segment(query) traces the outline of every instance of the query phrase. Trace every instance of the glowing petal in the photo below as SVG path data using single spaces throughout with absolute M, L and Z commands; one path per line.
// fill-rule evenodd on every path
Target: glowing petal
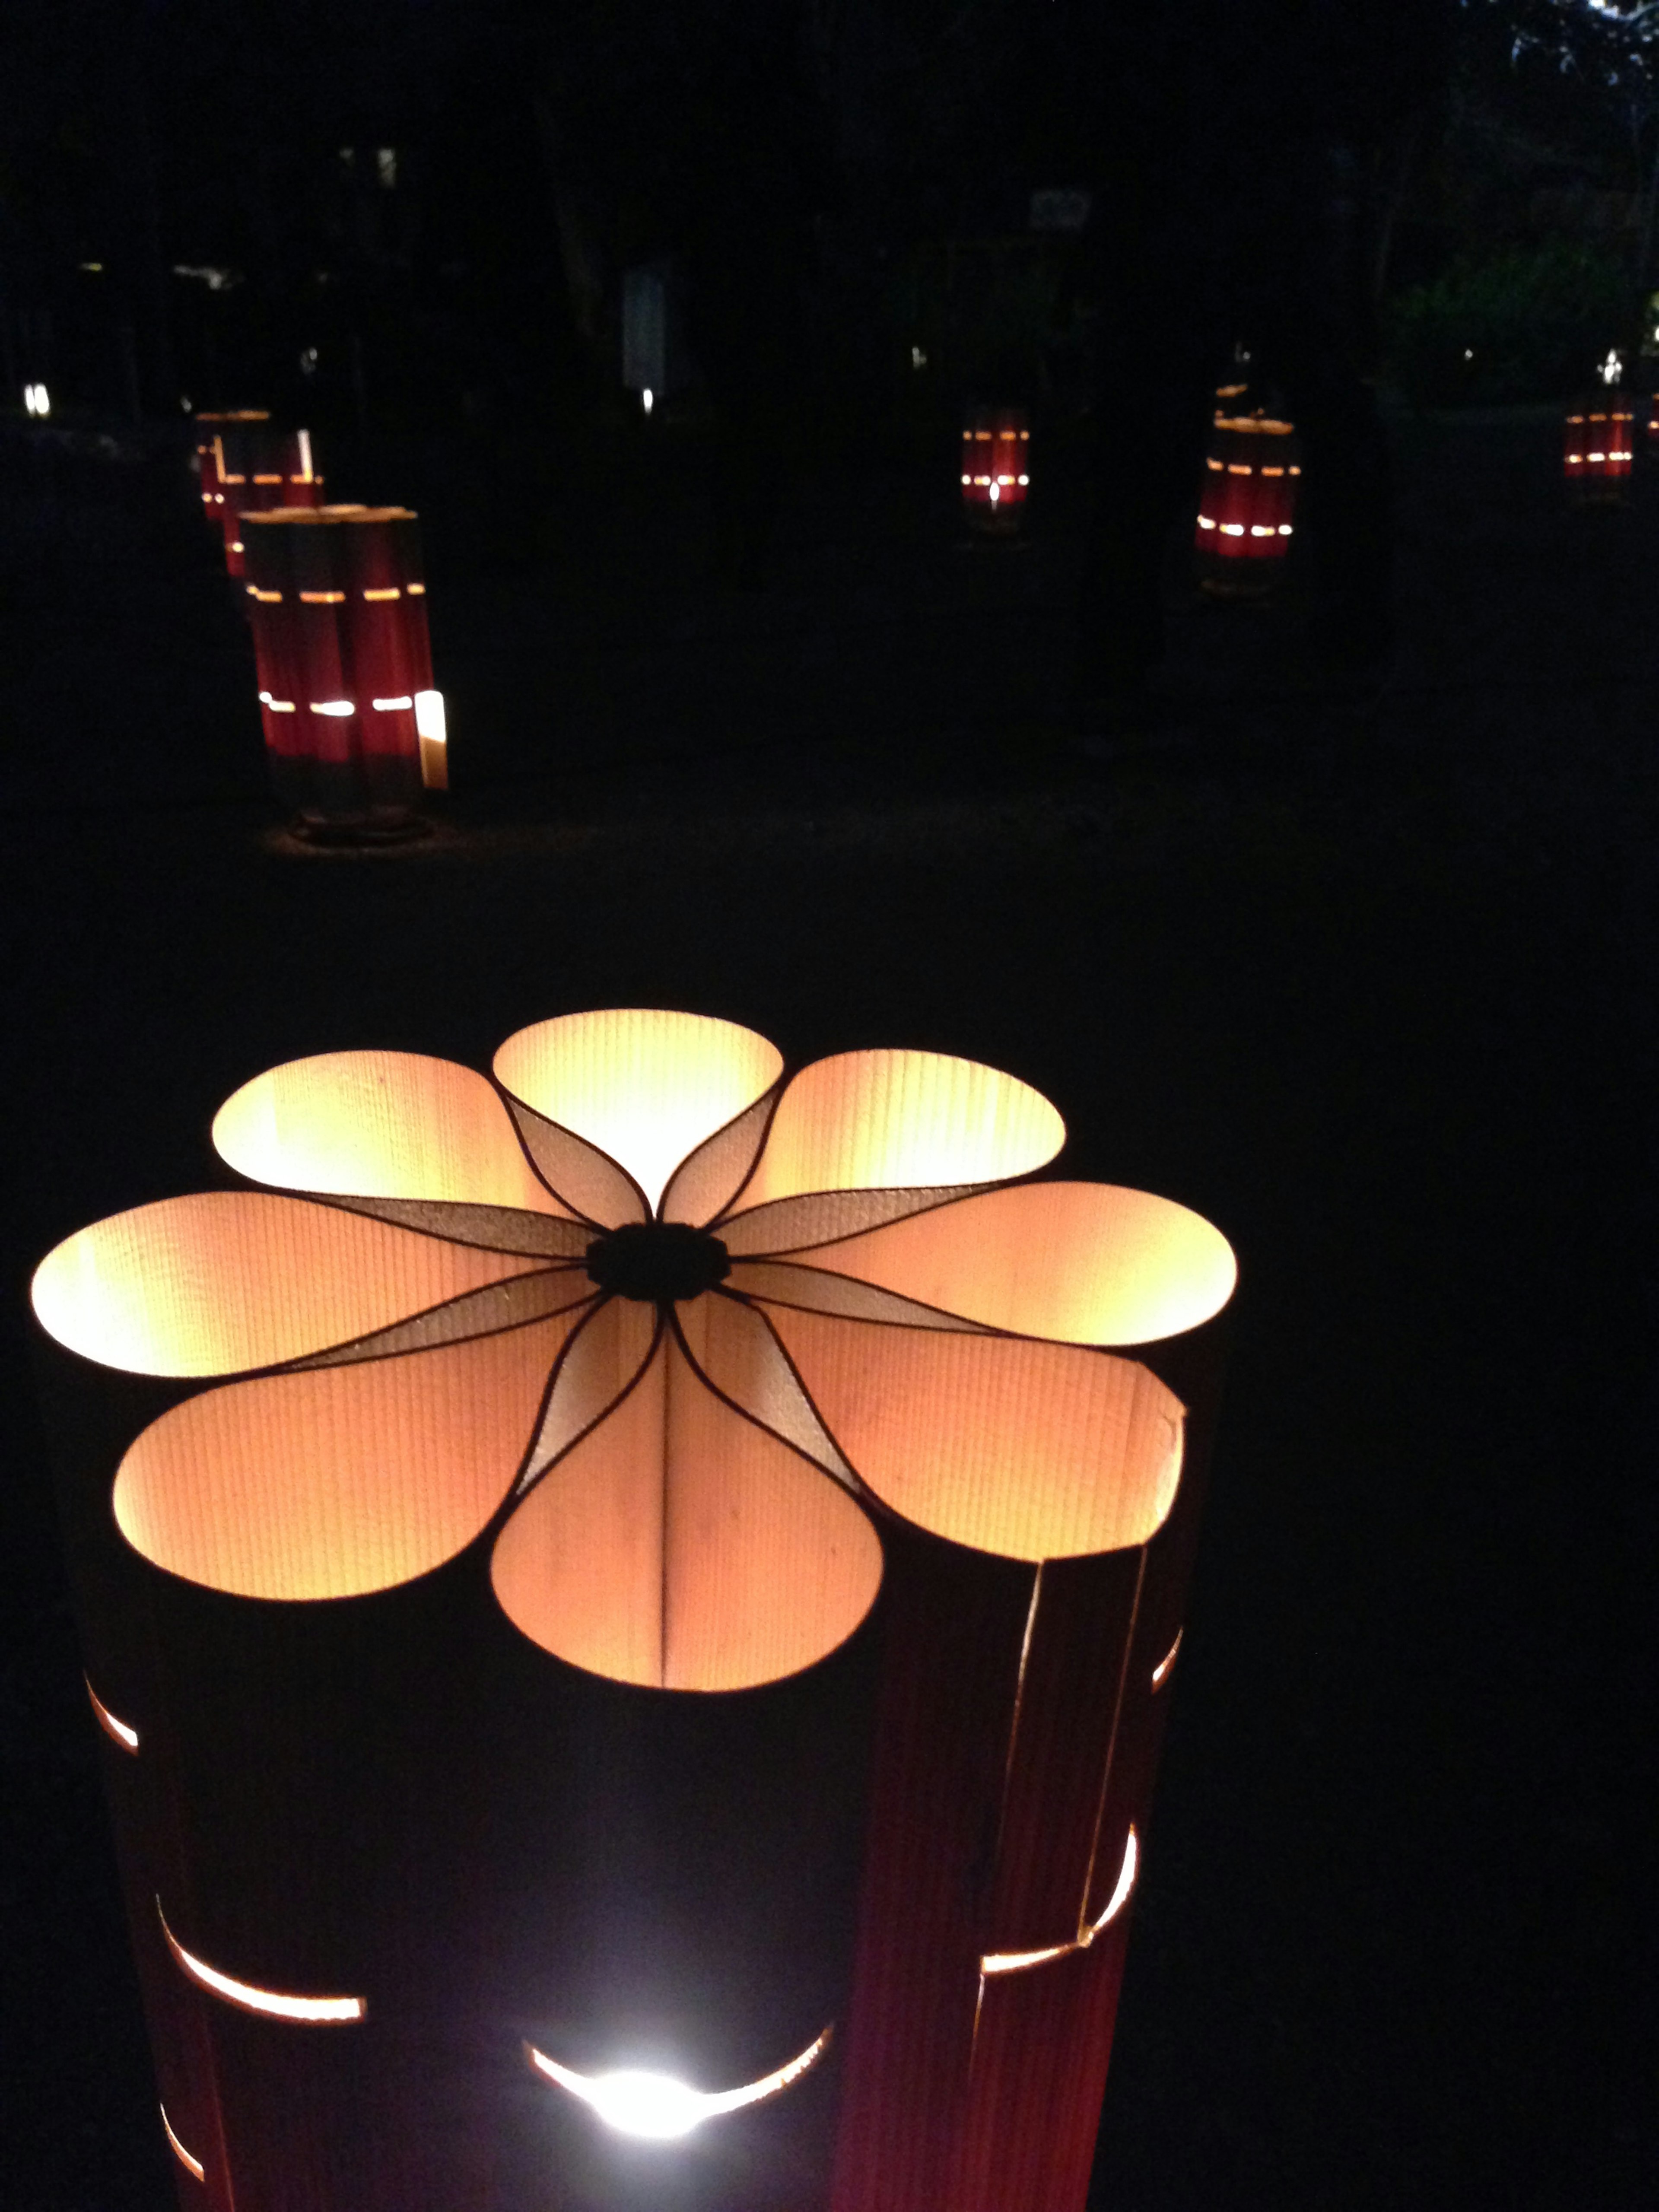
M 828 1427 L 856 1471 L 885 1504 L 922 1528 L 975 1549 L 1028 1560 L 1099 1553 L 1146 1541 L 1163 1522 L 1173 1502 L 1181 1468 L 1184 1410 L 1171 1393 L 1139 1364 L 1097 1351 L 1014 1339 L 877 1326 L 775 1307 L 769 1315 Z
M 519 1487 L 526 1489 L 627 1395 L 641 1376 L 655 1345 L 659 1327 L 656 1310 L 640 1302 L 609 1297 L 598 1304 L 567 1343 L 552 1376 L 534 1441 L 526 1460 Z
M 1208 1319 L 1226 1304 L 1237 1282 L 1237 1261 L 1225 1239 L 1196 1212 L 1138 1190 L 1060 1181 L 984 1192 L 798 1256 L 816 1267 L 840 1272 L 997 1328 L 1068 1343 L 1127 1346 L 1173 1336 Z
M 776 2096 L 811 2069 L 827 2049 L 834 2030 L 828 2028 L 791 2062 L 757 2081 L 726 2092 L 699 2092 L 672 2077 L 630 2069 L 591 2076 L 560 2064 L 527 2043 L 525 2047 L 532 2066 L 573 2095 L 591 2106 L 605 2123 L 619 2132 L 645 2139 L 670 2140 L 682 2138 L 706 2120 Z
M 755 1176 L 738 1200 L 738 1212 L 799 1194 L 873 1189 L 921 1190 L 928 1187 L 978 1185 L 1026 1174 L 1051 1160 L 1064 1142 L 1064 1124 L 1055 1109 L 1035 1090 L 1005 1073 L 969 1060 L 921 1051 L 872 1050 L 843 1054 L 814 1063 L 793 1078 L 782 1094 Z
M 268 1990 L 230 1977 L 192 1954 L 177 1940 L 167 1922 L 158 1898 L 157 1911 L 165 1940 L 175 1961 L 188 1978 L 204 1989 L 245 2010 L 302 2025 L 321 2026 L 351 2024 L 366 2017 L 367 2002 L 360 1996 L 303 1996 Z
M 701 1381 L 676 1344 L 667 1340 L 630 1394 L 556 1467 L 515 1512 L 496 1542 L 491 1577 L 507 1614 L 532 1640 L 570 1663 L 616 1680 L 678 1690 L 729 1691 L 778 1680 L 815 1662 L 843 1642 L 866 1615 L 880 1584 L 881 1547 L 868 1518 L 847 1494 L 775 1437 L 732 1410 Z
M 824 1428 L 763 1314 L 732 1297 L 716 1295 L 701 1298 L 677 1312 L 682 1342 L 701 1375 L 740 1411 L 849 1487 L 855 1480 L 836 1443 Z
M 97 1222 L 56 1247 L 36 1271 L 31 1295 L 40 1322 L 60 1343 L 101 1364 L 139 1373 L 181 1376 L 228 1375 L 274 1364 L 354 1339 L 456 1297 L 525 1272 L 522 1257 L 463 1248 L 335 1207 L 264 1192 L 206 1193 L 161 1201 Z
M 676 1167 L 693 1151 L 769 1091 L 781 1073 L 781 1057 L 764 1038 L 732 1023 L 685 1013 L 627 1008 L 567 1016 L 533 1025 L 510 1037 L 495 1055 L 495 1072 L 504 1087 L 548 1118 L 583 1137 L 627 1167 L 654 1207 Z
M 745 1183 L 758 1158 L 777 1100 L 775 1085 L 689 1156 L 675 1170 L 665 1190 L 660 1208 L 663 1218 L 706 1225 L 731 1203 Z
M 289 1189 L 341 1194 L 483 1202 L 555 1213 L 559 1210 L 524 1156 L 502 1102 L 488 1080 L 476 1071 L 441 1059 L 395 1052 L 350 1051 L 308 1057 L 276 1066 L 241 1086 L 222 1107 L 212 1125 L 213 1144 L 228 1164 L 251 1180 Z
M 506 1102 L 521 1141 L 538 1173 L 561 1206 L 580 1217 L 584 1235 L 590 1242 L 597 1229 L 643 1220 L 649 1215 L 648 1205 L 631 1175 L 607 1153 L 565 1127 L 544 1116 L 509 1091 Z
M 243 1596 L 289 1600 L 335 1599 L 391 1588 L 444 1563 L 478 1534 L 509 1491 L 536 1420 L 548 1372 L 574 1320 L 569 1314 L 495 1335 L 404 1357 L 233 1384 L 187 1400 L 142 1432 L 121 1463 L 114 1486 L 114 1516 L 126 1539 L 152 1564 L 207 1587 Z

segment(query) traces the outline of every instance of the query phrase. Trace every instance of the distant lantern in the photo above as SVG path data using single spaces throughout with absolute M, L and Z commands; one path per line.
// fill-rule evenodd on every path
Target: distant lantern
M 1030 483 L 1030 430 L 1028 412 L 1023 407 L 973 409 L 965 420 L 962 439 L 961 485 L 963 510 L 968 520 L 976 527 L 1004 533 L 1018 530 Z
M 246 588 L 254 640 L 265 742 L 278 799 L 293 811 L 300 835 L 348 839 L 407 836 L 419 828 L 422 789 L 447 787 L 444 703 L 433 681 L 417 516 L 405 508 L 335 506 L 275 510 L 246 516 Z
M 1181 1627 L 1236 1262 L 1224 1238 L 1193 1212 L 1138 1190 L 1039 1177 L 1065 1141 L 1054 1107 L 1012 1075 L 932 1052 L 854 1050 L 787 1073 L 764 1037 L 694 1014 L 622 1009 L 548 1019 L 509 1037 L 484 1075 L 404 1051 L 332 1051 L 255 1076 L 219 1109 L 212 1142 L 239 1188 L 155 1201 L 71 1236 L 33 1277 L 91 1702 L 113 1808 L 171 2155 L 210 2212 L 443 2212 L 492 2203 L 712 2212 L 1083 2212 Z
M 198 412 L 193 418 L 196 432 L 196 458 L 204 514 L 216 531 L 224 536 L 225 495 L 220 472 L 219 435 L 228 428 L 270 424 L 269 411 L 263 409 Z
M 1569 407 L 1564 422 L 1564 480 L 1569 505 L 1577 507 L 1625 505 L 1628 501 L 1633 467 L 1635 410 L 1628 394 L 1604 385 L 1594 397 Z
M 218 492 L 222 495 L 222 518 L 228 571 L 234 578 L 243 575 L 245 541 L 240 520 L 246 514 L 277 508 L 311 508 L 321 503 L 324 481 L 315 470 L 308 430 L 281 430 L 255 416 L 223 424 L 213 435 Z
M 1217 597 L 1257 597 L 1268 592 L 1282 568 L 1292 537 L 1301 465 L 1293 426 L 1258 409 L 1249 414 L 1234 411 L 1244 387 L 1230 385 L 1218 389 L 1194 538 L 1200 587 Z

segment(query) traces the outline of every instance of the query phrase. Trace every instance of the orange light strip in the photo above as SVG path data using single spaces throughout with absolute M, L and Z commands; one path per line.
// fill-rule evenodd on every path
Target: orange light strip
M 164 1937 L 177 1964 L 187 1977 L 204 1988 L 246 2011 L 306 2025 L 337 2025 L 360 2021 L 367 2015 L 366 2000 L 357 1996 L 307 1996 L 269 1990 L 242 1982 L 216 1969 L 185 1949 L 170 1930 L 158 1896 L 155 1905 Z
M 164 2106 L 159 2106 L 159 2109 L 167 2138 L 173 2150 L 179 2160 L 198 2182 L 204 2182 L 204 2170 L 202 2161 L 192 2155 L 185 2147 L 174 2131 Z
M 250 584 L 246 586 L 248 594 L 261 603 L 280 603 L 284 596 L 281 591 L 266 591 Z
M 384 712 L 410 710 L 414 705 L 413 694 L 389 697 L 374 697 L 371 702 L 375 711 Z
M 106 1707 L 93 1689 L 88 1678 L 83 1675 L 91 1706 L 100 1726 L 109 1737 L 128 1752 L 136 1755 L 139 1748 L 139 1735 L 136 1729 L 118 1719 Z
M 298 594 L 302 604 L 323 605 L 343 604 L 347 595 L 343 591 L 329 590 L 325 591 L 302 591 Z
M 1164 1658 L 1153 1669 L 1151 1679 L 1153 1690 L 1158 1689 L 1168 1677 L 1176 1662 L 1184 1632 L 1184 1628 L 1177 1632 L 1172 1644 Z
M 410 582 L 404 587 L 409 596 L 425 595 L 426 587 L 423 582 Z
M 393 586 L 384 588 L 365 588 L 362 593 L 363 599 L 368 602 L 395 601 L 402 596 L 399 587 Z
M 1085 1951 L 1122 1909 L 1133 1888 L 1137 1875 L 1139 1850 L 1137 1833 L 1132 1824 L 1127 1833 L 1123 1859 L 1113 1892 L 1099 1917 L 1085 1927 L 1074 1942 L 1025 1952 L 985 1954 L 979 1960 L 981 1978 L 1024 1971 L 1079 1951 Z

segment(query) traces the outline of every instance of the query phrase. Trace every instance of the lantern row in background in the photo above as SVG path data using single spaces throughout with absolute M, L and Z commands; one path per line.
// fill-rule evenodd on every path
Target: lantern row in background
M 1568 409 L 1564 423 L 1564 477 L 1568 503 L 1577 507 L 1623 505 L 1628 498 L 1633 465 L 1635 410 L 1626 394 L 1606 390 L 1593 399 Z
M 246 582 L 267 752 L 279 799 L 295 811 L 301 835 L 398 836 L 414 830 L 422 789 L 447 787 L 443 696 L 434 688 L 417 517 L 401 507 L 319 506 L 277 508 L 245 516 Z
M 1222 597 L 1258 597 L 1267 593 L 1280 572 L 1292 538 L 1301 466 L 1293 426 L 1258 409 L 1249 414 L 1230 411 L 1243 394 L 1243 386 L 1219 387 L 1194 539 L 1200 583 L 1206 592 Z
M 1030 432 L 1027 410 L 1022 408 L 975 408 L 966 417 L 962 439 L 961 485 L 964 516 L 976 528 L 1006 533 L 1018 530 L 1030 483 L 1029 454 Z
M 847 1052 L 786 1077 L 776 1049 L 731 1022 L 623 1009 L 544 1021 L 507 1039 L 484 1076 L 408 1053 L 330 1053 L 255 1077 L 216 1116 L 214 1147 L 242 1188 L 164 1200 L 81 1231 L 43 1261 L 33 1284 L 82 1641 L 181 2206 L 221 2212 L 1082 2212 L 1197 1524 L 1234 1258 L 1207 1222 L 1149 1194 L 1035 1176 L 1065 1141 L 1050 1103 L 997 1070 L 927 1052 Z M 274 521 L 252 534 L 333 544 L 355 526 Z
M 313 466 L 310 434 L 306 429 L 282 430 L 254 410 L 222 419 L 212 435 L 211 507 L 222 523 L 228 573 L 234 578 L 244 574 L 245 540 L 240 519 L 246 514 L 276 508 L 313 507 L 322 501 L 323 480 Z M 210 477 L 204 470 L 204 499 Z

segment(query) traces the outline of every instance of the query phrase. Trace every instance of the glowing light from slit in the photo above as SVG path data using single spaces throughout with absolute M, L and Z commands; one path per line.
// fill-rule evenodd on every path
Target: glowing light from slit
M 1178 1631 L 1172 1644 L 1164 1658 L 1154 1668 L 1152 1674 L 1152 1686 L 1155 1690 L 1162 1686 L 1175 1665 L 1184 1632 L 1184 1629 Z
M 313 713 L 329 717 L 347 717 L 354 714 L 356 711 L 354 703 L 349 701 L 335 700 L 319 702 L 310 702 L 310 709 Z
M 158 1897 L 156 1909 L 164 1937 L 175 1960 L 185 1975 L 202 1987 L 247 2011 L 306 2025 L 344 2024 L 363 2020 L 367 2011 L 366 2000 L 356 1996 L 309 1996 L 269 1990 L 240 1981 L 217 1970 L 194 1955 L 178 1942 L 168 1926 Z
M 986 1954 L 981 1958 L 980 1969 L 982 1978 L 1024 1971 L 1079 1951 L 1085 1951 L 1119 1913 L 1133 1888 L 1138 1866 L 1138 1838 L 1132 1824 L 1127 1834 L 1123 1857 L 1115 1887 L 1103 1911 L 1073 1942 L 1030 1951 Z
M 83 1676 L 91 1705 L 99 1724 L 106 1735 L 128 1752 L 137 1754 L 140 1741 L 137 1730 L 115 1717 L 103 1704 L 93 1689 L 88 1678 Z
M 160 2106 L 159 2109 L 167 2138 L 173 2150 L 179 2160 L 198 2182 L 204 2182 L 204 2170 L 203 2163 L 187 2150 L 174 2131 L 164 2106 Z
M 706 2120 L 768 2099 L 787 2088 L 818 2061 L 832 2039 L 833 2025 L 796 2057 L 759 2081 L 726 2092 L 699 2092 L 671 2076 L 631 2069 L 591 2077 L 563 2066 L 526 2042 L 525 2049 L 532 2067 L 589 2106 L 614 2130 L 643 2139 L 666 2141 L 684 2138 Z

